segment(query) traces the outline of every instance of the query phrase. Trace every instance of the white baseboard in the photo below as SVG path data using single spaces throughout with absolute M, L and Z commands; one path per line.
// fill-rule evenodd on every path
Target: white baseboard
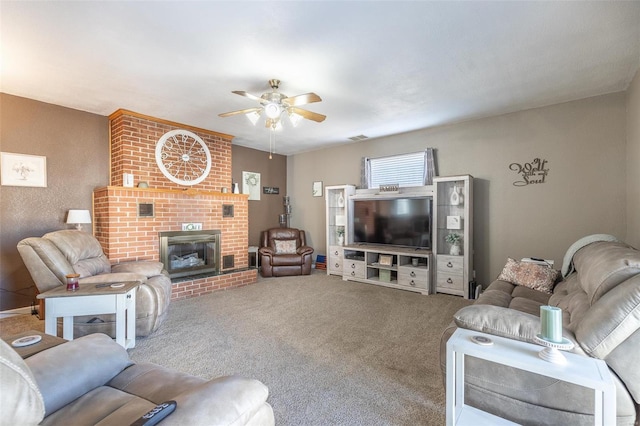
M 0 312 L 0 319 L 9 317 L 17 315 L 26 315 L 24 314 L 30 315 L 31 313 L 31 307 L 23 307 L 15 309 L 3 311 Z

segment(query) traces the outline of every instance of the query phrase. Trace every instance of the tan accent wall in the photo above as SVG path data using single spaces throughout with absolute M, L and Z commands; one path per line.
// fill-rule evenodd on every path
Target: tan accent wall
M 475 265 L 478 281 L 486 285 L 499 274 L 508 257 L 519 258 L 531 256 L 553 259 L 559 269 L 567 248 L 580 237 L 596 233 L 610 233 L 624 240 L 627 235 L 627 183 L 625 169 L 627 163 L 625 93 L 617 93 L 572 102 L 365 141 L 288 157 L 288 181 L 294 209 L 293 224 L 306 230 L 317 254 L 326 253 L 324 231 L 324 198 L 313 198 L 310 189 L 313 181 L 323 181 L 324 185 L 360 184 L 360 163 L 363 156 L 373 157 L 417 151 L 429 147 L 435 148 L 439 175 L 472 174 L 476 179 L 474 185 L 475 214 L 474 219 Z M 511 163 L 531 163 L 536 157 L 545 160 L 550 171 L 546 183 L 517 187 L 512 184 L 519 178 L 509 167 Z
M 638 70 L 627 92 L 627 101 L 626 105 L 627 109 L 627 153 L 626 157 L 627 187 L 627 207 L 626 211 L 627 219 L 626 241 L 635 247 L 640 249 L 640 70 Z

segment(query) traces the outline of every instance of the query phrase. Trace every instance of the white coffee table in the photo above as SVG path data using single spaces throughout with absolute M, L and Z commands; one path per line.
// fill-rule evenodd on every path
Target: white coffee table
M 121 287 L 115 288 L 109 286 L 96 288 L 96 284 L 80 284 L 79 289 L 75 291 L 67 291 L 64 285 L 37 295 L 37 298 L 45 300 L 45 334 L 57 336 L 57 318 L 63 317 L 63 338 L 67 340 L 73 340 L 73 317 L 82 315 L 115 314 L 116 320 L 116 342 L 125 348 L 135 348 L 136 289 L 141 284 L 137 281 L 131 281 L 117 284 L 125 284 Z
M 470 356 L 506 365 L 593 389 L 595 394 L 594 425 L 614 425 L 616 421 L 616 396 L 615 387 L 611 373 L 604 361 L 598 359 L 565 352 L 566 364 L 555 364 L 541 359 L 537 354 L 545 348 L 537 345 L 482 333 L 466 329 L 458 328 L 447 342 L 446 377 L 446 425 L 497 425 L 516 424 L 464 404 L 464 357 Z M 471 336 L 482 336 L 492 339 L 493 345 L 483 346 L 472 341 Z

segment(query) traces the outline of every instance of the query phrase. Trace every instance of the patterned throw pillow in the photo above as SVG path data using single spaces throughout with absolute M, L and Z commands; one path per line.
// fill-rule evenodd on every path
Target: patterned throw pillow
M 508 261 L 497 279 L 507 281 L 517 285 L 523 286 L 549 294 L 551 294 L 559 272 L 549 267 L 529 262 L 520 262 L 508 257 Z
M 274 240 L 275 244 L 275 250 L 276 254 L 296 254 L 296 240 Z

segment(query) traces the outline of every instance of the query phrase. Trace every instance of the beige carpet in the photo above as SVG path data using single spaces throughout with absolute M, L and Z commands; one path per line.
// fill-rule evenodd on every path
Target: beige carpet
M 438 361 L 439 337 L 456 310 L 470 303 L 458 297 L 443 295 L 424 295 L 360 283 L 348 282 L 315 270 L 312 276 L 260 279 L 257 284 L 172 303 L 168 318 L 157 332 L 147 338 L 138 338 L 136 347 L 128 352 L 136 362 L 149 361 L 205 378 L 234 374 L 258 379 L 268 385 L 277 425 L 443 425 L 445 396 Z

